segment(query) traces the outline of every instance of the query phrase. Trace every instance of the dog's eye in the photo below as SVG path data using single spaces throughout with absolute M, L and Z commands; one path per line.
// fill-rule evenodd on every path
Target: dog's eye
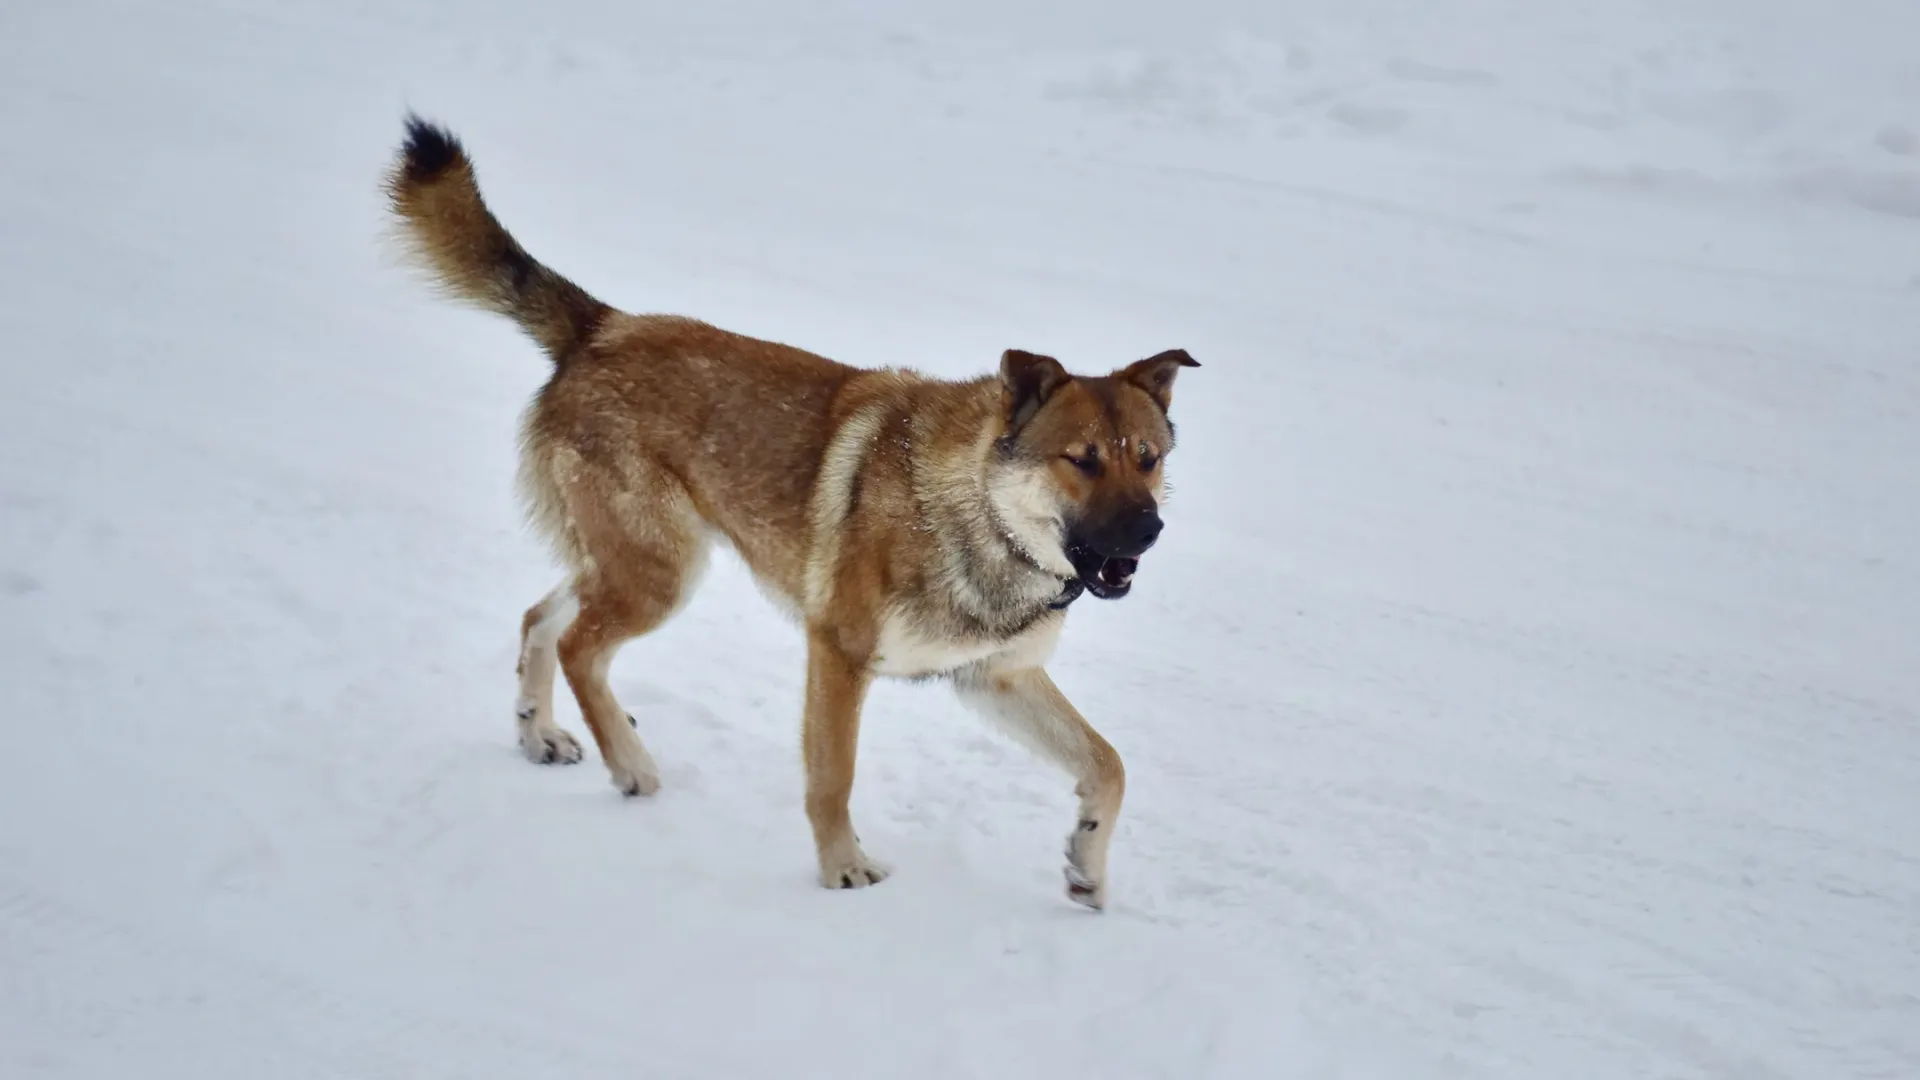
M 1156 467 L 1160 460 L 1159 455 L 1151 451 L 1146 451 L 1141 455 L 1140 462 L 1140 467 L 1143 472 L 1151 472 Z
M 1098 458 L 1092 455 L 1082 456 L 1068 454 L 1063 456 L 1084 474 L 1090 476 L 1097 476 L 1100 472 L 1100 463 Z

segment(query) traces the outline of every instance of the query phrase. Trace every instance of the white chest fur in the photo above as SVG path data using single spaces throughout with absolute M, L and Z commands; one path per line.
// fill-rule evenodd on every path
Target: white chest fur
M 1013 670 L 1043 666 L 1052 655 L 1065 621 L 1061 615 L 1048 615 L 1017 635 L 1003 639 L 957 639 L 934 631 L 903 613 L 893 612 L 882 624 L 873 662 L 875 674 L 901 678 L 919 678 L 949 673 L 991 659 L 998 666 Z

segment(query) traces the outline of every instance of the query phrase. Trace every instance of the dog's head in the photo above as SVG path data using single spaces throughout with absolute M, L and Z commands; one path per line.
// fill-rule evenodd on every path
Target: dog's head
M 1003 427 L 988 485 L 996 508 L 1019 545 L 1050 570 L 1079 579 L 1093 596 L 1112 600 L 1128 593 L 1141 556 L 1154 544 L 1163 527 L 1159 511 L 1164 491 L 1164 463 L 1175 437 L 1169 415 L 1173 384 L 1180 368 L 1200 366 L 1184 349 L 1165 351 L 1099 377 L 1071 376 L 1055 358 L 1013 349 L 1003 354 L 1000 377 Z

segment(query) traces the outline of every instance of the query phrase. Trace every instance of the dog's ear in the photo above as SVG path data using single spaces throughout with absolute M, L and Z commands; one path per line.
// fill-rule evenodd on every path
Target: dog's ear
M 1008 349 L 1003 354 L 1001 364 L 1002 397 L 1009 435 L 1016 432 L 1033 416 L 1054 392 L 1072 378 L 1055 358 L 1016 349 Z
M 1163 410 L 1170 409 L 1172 388 L 1178 370 L 1183 367 L 1199 367 L 1199 363 L 1183 349 L 1171 349 L 1131 364 L 1120 372 L 1122 377 L 1144 390 L 1160 404 Z

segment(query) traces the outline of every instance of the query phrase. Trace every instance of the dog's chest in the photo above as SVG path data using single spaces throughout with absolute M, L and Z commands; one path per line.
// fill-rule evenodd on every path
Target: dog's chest
M 883 620 L 874 655 L 873 670 L 879 675 L 902 678 L 920 678 L 945 674 L 989 660 L 1010 670 L 1043 666 L 1055 649 L 1064 620 L 1056 616 L 1042 618 L 1016 634 L 1003 637 L 978 637 L 962 635 L 943 628 L 939 622 L 898 610 Z

